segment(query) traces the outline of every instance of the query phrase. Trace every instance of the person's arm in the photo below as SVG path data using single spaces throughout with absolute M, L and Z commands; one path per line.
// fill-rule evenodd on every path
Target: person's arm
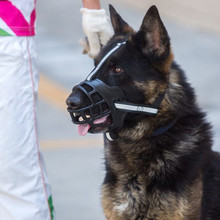
M 112 26 L 108 17 L 105 10 L 101 8 L 99 0 L 83 0 L 83 8 L 80 10 L 82 14 L 82 26 L 87 39 L 82 39 L 81 38 L 80 43 L 84 48 L 84 52 L 89 54 L 88 55 L 93 58 L 97 57 L 98 53 L 100 52 L 101 46 L 105 45 L 113 35 L 114 34 Z
M 82 3 L 83 1 L 83 6 L 84 8 L 93 9 L 98 9 L 96 10 L 101 9 L 100 2 L 99 0 L 83 0 Z

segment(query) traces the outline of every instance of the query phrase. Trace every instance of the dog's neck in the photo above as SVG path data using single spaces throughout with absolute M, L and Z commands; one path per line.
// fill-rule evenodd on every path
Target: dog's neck
M 126 126 L 119 131 L 115 136 L 124 139 L 131 141 L 138 141 L 144 137 L 148 137 L 162 135 L 169 131 L 176 123 L 178 119 L 185 116 L 188 112 L 197 111 L 197 108 L 193 96 L 190 94 L 185 94 L 183 87 L 186 86 L 182 83 L 185 83 L 183 78 L 182 73 L 178 66 L 174 62 L 172 66 L 170 71 L 168 83 L 165 94 L 161 103 L 160 107 L 158 107 L 159 111 L 157 115 L 147 117 L 139 121 L 131 128 L 127 128 Z M 184 102 L 186 103 L 181 103 L 181 97 L 191 97 Z
M 161 135 L 165 133 L 169 130 L 174 126 L 178 119 L 177 117 L 172 120 L 171 120 L 164 125 L 159 127 L 153 131 L 153 134 L 151 130 L 149 133 L 149 137 L 153 137 Z M 118 134 L 114 132 L 106 132 L 105 135 L 106 139 L 111 142 L 112 141 L 113 141 L 119 138 Z

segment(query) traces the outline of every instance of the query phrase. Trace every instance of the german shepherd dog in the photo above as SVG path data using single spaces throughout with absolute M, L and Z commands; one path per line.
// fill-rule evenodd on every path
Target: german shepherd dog
M 198 106 L 193 88 L 187 81 L 184 73 L 174 60 L 174 56 L 171 48 L 170 39 L 157 10 L 156 6 L 150 7 L 144 18 L 139 31 L 135 32 L 121 17 L 111 5 L 110 8 L 111 20 L 115 34 L 107 45 L 103 47 L 99 55 L 95 60 L 96 73 L 92 76 L 92 80 L 98 80 L 103 82 L 107 88 L 119 88 L 126 102 L 144 106 L 155 107 L 155 101 L 160 97 L 158 112 L 154 114 L 145 114 L 138 110 L 133 112 L 124 110 L 126 114 L 114 123 L 122 123 L 112 132 L 111 139 L 105 137 L 105 157 L 106 175 L 102 187 L 102 204 L 106 218 L 110 220 L 220 220 L 220 157 L 218 153 L 212 151 L 212 137 L 211 126 L 206 120 L 206 115 Z M 114 120 L 114 115 L 124 111 L 119 109 L 95 120 L 90 119 L 98 114 L 95 109 L 92 116 L 88 111 L 83 116 L 79 111 L 89 105 L 88 91 L 92 86 L 85 83 L 82 90 L 80 86 L 75 86 L 67 100 L 68 110 L 72 115 L 75 124 L 79 123 L 79 133 L 84 135 L 88 132 L 95 133 L 108 131 Z M 119 48 L 115 49 L 116 44 L 126 42 Z M 112 107 L 107 105 L 103 112 L 107 112 Z M 102 94 L 93 98 L 98 100 Z M 110 50 L 112 55 L 107 55 Z M 107 89 L 107 93 L 112 91 Z M 114 47 L 115 52 L 111 51 Z

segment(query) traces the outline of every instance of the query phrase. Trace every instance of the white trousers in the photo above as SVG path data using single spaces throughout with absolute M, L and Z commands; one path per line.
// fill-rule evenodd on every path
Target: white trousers
M 14 36 L 6 37 L 0 37 L 0 220 L 52 220 L 50 209 L 52 205 L 51 200 L 51 194 L 49 184 L 46 175 L 43 161 L 41 153 L 39 149 L 37 121 L 36 117 L 37 105 L 38 75 L 36 60 L 36 51 L 33 37 L 18 37 Z

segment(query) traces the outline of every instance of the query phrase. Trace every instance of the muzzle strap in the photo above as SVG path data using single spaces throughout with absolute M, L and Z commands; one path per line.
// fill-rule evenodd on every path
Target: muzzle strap
M 140 113 L 151 114 L 153 115 L 158 113 L 158 109 L 156 108 L 151 107 L 143 105 L 136 105 L 132 103 L 121 102 L 119 103 L 120 102 L 115 102 L 114 104 L 116 108 L 116 109 L 123 110 L 125 112 Z
M 92 71 L 87 77 L 86 80 L 90 81 L 97 72 L 109 57 L 110 56 L 122 46 L 127 43 L 125 42 L 127 41 L 122 41 L 124 42 L 117 43 L 117 45 L 106 54 L 99 63 Z
M 91 133 L 95 133 L 97 127 L 106 127 L 105 129 L 109 131 L 109 138 L 117 139 L 117 132 L 123 127 L 124 121 L 128 113 L 138 113 L 152 115 L 156 115 L 160 109 L 160 105 L 164 97 L 165 93 L 159 94 L 155 101 L 150 105 L 146 105 L 134 103 L 127 102 L 122 89 L 117 86 L 110 86 L 105 83 L 96 77 L 97 73 L 99 72 L 103 65 L 110 56 L 115 52 L 119 50 L 122 46 L 126 44 L 127 40 L 123 40 L 125 41 L 120 42 L 104 56 L 97 66 L 93 69 L 87 77 L 80 85 L 76 86 L 77 90 L 81 91 L 87 101 L 87 105 L 81 108 L 73 108 L 72 106 L 68 107 L 68 111 L 69 111 L 73 121 L 76 124 L 85 124 L 90 126 L 89 131 Z

